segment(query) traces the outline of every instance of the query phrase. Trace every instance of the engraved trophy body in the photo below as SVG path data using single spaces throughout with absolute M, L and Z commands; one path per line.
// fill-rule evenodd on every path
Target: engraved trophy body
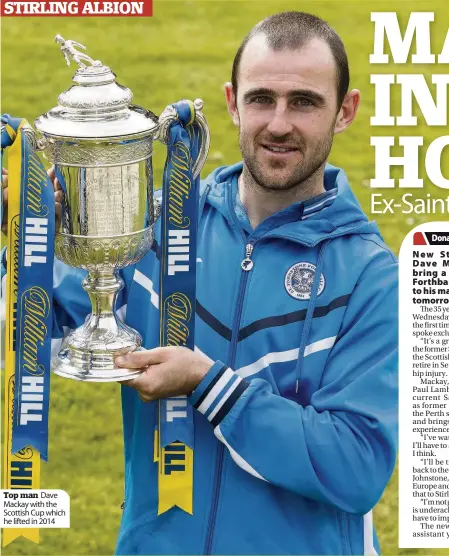
M 82 326 L 73 331 L 64 339 L 58 356 L 52 360 L 52 369 L 56 374 L 84 381 L 111 381 L 124 380 L 137 375 L 140 371 L 116 368 L 113 357 L 137 349 L 142 341 L 139 333 L 121 322 L 114 310 L 115 300 L 123 284 L 117 270 L 138 262 L 150 250 L 154 237 L 154 225 L 159 213 L 158 206 L 153 200 L 153 185 L 152 162 L 153 143 L 156 138 L 166 142 L 162 132 L 173 114 L 167 109 L 159 119 L 150 111 L 131 104 L 132 94 L 130 90 L 118 84 L 110 68 L 78 51 L 75 47 L 85 48 L 74 41 L 65 41 L 59 34 L 56 38 L 69 66 L 71 57 L 80 65 L 73 78 L 74 85 L 58 97 L 59 105 L 37 119 L 35 125 L 43 138 L 38 142 L 45 156 L 55 167 L 55 172 L 64 192 L 64 199 L 61 229 L 55 235 L 55 253 L 57 258 L 69 265 L 88 270 L 83 286 L 92 302 L 92 312 Z M 200 111 L 202 104 L 196 100 L 196 117 L 206 137 L 193 172 L 198 174 L 207 156 L 209 137 L 207 125 Z

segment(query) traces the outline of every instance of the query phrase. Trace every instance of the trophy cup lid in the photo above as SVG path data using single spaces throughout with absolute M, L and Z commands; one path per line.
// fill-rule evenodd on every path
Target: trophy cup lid
M 139 106 L 131 105 L 132 91 L 116 82 L 115 75 L 110 68 L 104 65 L 98 60 L 94 60 L 85 53 L 76 49 L 80 48 L 86 51 L 86 47 L 72 40 L 65 40 L 58 34 L 54 39 L 60 45 L 68 66 L 74 60 L 79 66 L 73 78 L 75 84 L 58 96 L 58 105 L 36 119 L 35 124 L 38 130 L 47 135 L 58 137 L 80 138 L 87 139 L 99 139 L 135 136 L 140 137 L 154 134 L 158 127 L 157 117 L 151 112 Z

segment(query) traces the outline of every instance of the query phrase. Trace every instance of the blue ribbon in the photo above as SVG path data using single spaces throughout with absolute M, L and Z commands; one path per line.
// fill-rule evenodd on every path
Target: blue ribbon
M 194 328 L 195 322 L 196 282 L 197 217 L 199 197 L 199 177 L 193 178 L 193 166 L 199 155 L 203 138 L 201 129 L 195 119 L 195 110 L 193 104 L 187 101 L 181 101 L 172 105 L 176 110 L 178 119 L 170 124 L 167 161 L 165 165 L 163 183 L 162 230 L 161 282 L 160 293 L 161 333 L 160 346 L 182 345 L 194 350 Z M 187 400 L 179 399 L 160 400 L 160 446 L 164 448 L 173 442 L 178 441 L 194 449 L 193 410 Z
M 18 244 L 17 307 L 15 342 L 15 378 L 12 453 L 16 453 L 29 444 L 40 452 L 42 459 L 48 461 L 48 414 L 49 408 L 52 320 L 53 263 L 54 255 L 55 213 L 53 186 L 39 158 L 23 130 L 18 131 L 22 120 L 3 114 L 2 123 L 10 127 L 2 130 L 1 141 L 2 152 L 16 140 L 21 140 L 20 210 Z M 11 129 L 18 135 L 13 136 Z

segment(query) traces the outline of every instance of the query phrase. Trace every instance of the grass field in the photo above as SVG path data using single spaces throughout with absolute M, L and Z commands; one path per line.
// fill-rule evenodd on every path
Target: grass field
M 444 70 L 433 66 L 369 67 L 369 57 L 372 47 L 372 28 L 369 11 L 397 11 L 401 22 L 405 24 L 411 11 L 436 11 L 436 19 L 432 43 L 439 53 L 447 30 L 448 10 L 445 3 L 397 1 L 393 2 L 335 1 L 316 2 L 254 1 L 154 1 L 154 18 L 4 18 L 2 22 L 2 112 L 25 117 L 30 121 L 56 104 L 57 95 L 69 86 L 74 67 L 68 68 L 53 38 L 58 33 L 88 46 L 88 53 L 111 67 L 120 81 L 134 91 L 134 102 L 160 113 L 166 104 L 182 98 L 202 98 L 211 130 L 212 146 L 203 176 L 219 164 L 232 163 L 239 159 L 237 133 L 226 112 L 222 84 L 229 79 L 232 60 L 239 43 L 255 22 L 274 12 L 295 9 L 313 12 L 329 21 L 341 35 L 347 47 L 352 71 L 352 86 L 361 89 L 362 103 L 357 120 L 349 130 L 336 138 L 330 162 L 346 169 L 355 192 L 366 212 L 370 211 L 370 190 L 367 182 L 373 176 L 374 155 L 369 143 L 369 135 L 424 135 L 425 144 L 444 133 L 441 128 L 429 128 L 421 123 L 417 128 L 399 129 L 369 129 L 369 117 L 374 113 L 374 94 L 369 78 L 369 73 L 425 73 L 427 77 Z M 100 555 L 113 553 L 120 518 L 123 487 L 123 465 L 119 389 L 117 385 L 83 384 L 52 376 L 50 428 L 50 462 L 42 467 L 42 487 L 65 489 L 71 496 L 71 529 L 41 530 L 41 544 L 37 546 L 22 538 L 4 549 L 4 555 Z M 449 554 L 449 550 L 414 550 L 398 548 L 398 489 L 396 473 L 374 513 L 383 554 Z M 433 218 L 421 215 L 388 214 L 376 218 L 386 240 L 397 253 L 402 239 L 412 227 Z M 162 145 L 157 145 L 155 159 L 156 184 L 160 179 L 165 154 Z M 444 192 L 427 183 L 420 196 L 430 193 L 442 197 Z M 419 163 L 423 173 L 424 164 L 421 156 Z M 394 190 L 391 195 L 398 197 L 401 192 Z M 399 99 L 395 96 L 393 105 L 398 106 Z

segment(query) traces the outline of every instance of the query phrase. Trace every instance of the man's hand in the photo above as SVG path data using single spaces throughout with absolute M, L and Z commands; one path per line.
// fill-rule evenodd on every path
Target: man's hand
M 120 383 L 136 389 L 142 401 L 149 402 L 159 399 L 184 395 L 189 395 L 198 385 L 215 362 L 203 354 L 197 354 L 186 347 L 163 347 L 145 351 L 135 351 L 115 359 L 117 366 L 132 369 L 144 369 L 138 377 Z
M 62 213 L 63 191 L 55 175 L 54 166 L 47 171 L 49 177 L 53 184 L 55 203 L 55 209 L 56 231 L 59 231 L 62 219 Z M 3 219 L 1 223 L 1 230 L 5 235 L 7 234 L 8 216 L 8 171 L 4 168 L 2 168 L 2 179 L 3 211 Z
M 55 230 L 59 231 L 61 225 L 62 219 L 62 206 L 64 195 L 62 188 L 55 174 L 55 169 L 53 165 L 47 172 L 49 177 L 53 184 L 54 191 L 55 205 L 55 219 L 56 221 Z

